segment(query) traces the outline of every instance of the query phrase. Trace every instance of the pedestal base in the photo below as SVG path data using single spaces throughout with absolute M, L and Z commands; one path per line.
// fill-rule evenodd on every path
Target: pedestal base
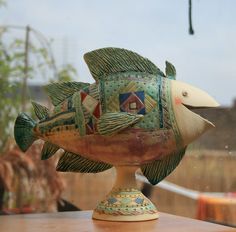
M 93 213 L 93 218 L 95 219 L 111 221 L 143 221 L 157 219 L 159 216 L 156 208 L 151 201 L 142 194 L 138 189 L 134 188 L 128 188 L 122 189 L 118 188 L 113 188 L 111 192 L 107 195 L 106 199 L 100 202 L 96 208 Z

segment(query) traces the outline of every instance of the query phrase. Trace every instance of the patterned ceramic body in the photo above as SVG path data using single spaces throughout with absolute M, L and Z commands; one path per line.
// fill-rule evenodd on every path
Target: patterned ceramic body
M 81 154 L 93 160 L 105 162 L 114 165 L 140 165 L 163 157 L 182 147 L 181 138 L 176 123 L 170 96 L 170 80 L 151 75 L 134 74 L 130 73 L 112 77 L 105 81 L 100 81 L 76 93 L 55 108 L 53 121 L 51 117 L 40 122 L 34 129 L 38 137 L 49 141 L 54 144 L 60 144 L 60 147 L 71 152 Z M 108 112 L 126 112 L 146 117 L 140 117 L 138 122 L 133 126 L 112 135 L 109 134 L 109 130 L 107 129 L 108 135 L 100 135 L 97 124 L 100 117 Z
M 46 159 L 52 156 L 59 148 L 63 148 L 65 152 L 60 159 L 57 167 L 57 171 L 68 171 L 90 173 L 105 171 L 113 166 L 122 171 L 118 171 L 118 180 L 109 196 L 99 204 L 94 214 L 94 218 L 106 220 L 120 220 L 125 221 L 150 220 L 158 217 L 157 212 L 152 203 L 137 190 L 134 177 L 135 170 L 140 167 L 143 173 L 152 184 L 156 184 L 172 172 L 181 160 L 185 152 L 186 146 L 212 126 L 213 124 L 191 111 L 190 108 L 197 107 L 214 107 L 218 105 L 208 94 L 203 91 L 181 82 L 175 81 L 175 67 L 166 61 L 166 75 L 162 72 L 150 61 L 133 52 L 124 49 L 112 48 L 104 48 L 85 54 L 85 60 L 96 82 L 92 84 L 76 82 L 50 84 L 46 88 L 54 106 L 53 113 L 45 107 L 33 102 L 34 111 L 39 119 L 37 123 L 24 113 L 19 115 L 15 124 L 15 138 L 17 143 L 24 152 L 37 139 L 43 139 L 45 143 L 42 153 L 42 159 Z M 131 175 L 128 170 L 133 170 Z

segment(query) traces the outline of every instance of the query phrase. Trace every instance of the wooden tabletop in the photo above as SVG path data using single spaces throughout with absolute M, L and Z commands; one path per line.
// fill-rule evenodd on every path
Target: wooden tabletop
M 86 232 L 90 231 L 99 232 L 118 232 L 122 231 L 126 232 L 130 231 L 139 232 L 151 232 L 155 231 L 162 232 L 178 232 L 182 231 L 191 232 L 227 232 L 236 231 L 236 229 L 219 225 L 191 219 L 172 215 L 163 213 L 160 213 L 160 218 L 157 220 L 142 222 L 111 222 L 95 220 L 91 220 L 92 211 L 81 211 L 77 212 L 65 212 L 61 213 L 17 215 L 11 216 L 0 216 L 0 231 L 3 232 L 75 232 Z

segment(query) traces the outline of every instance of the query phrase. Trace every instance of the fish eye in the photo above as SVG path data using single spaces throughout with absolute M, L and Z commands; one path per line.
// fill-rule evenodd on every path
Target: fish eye
M 188 96 L 188 92 L 187 91 L 183 91 L 182 94 L 185 98 L 186 97 Z

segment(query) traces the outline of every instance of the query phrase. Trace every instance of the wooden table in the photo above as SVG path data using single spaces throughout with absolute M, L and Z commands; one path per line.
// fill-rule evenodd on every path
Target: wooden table
M 160 218 L 157 220 L 142 222 L 109 222 L 94 220 L 91 219 L 92 211 L 82 211 L 78 212 L 69 212 L 46 214 L 30 214 L 26 215 L 4 216 L 0 216 L 0 232 L 75 232 L 86 232 L 90 231 L 99 232 L 126 232 L 130 231 L 139 232 L 151 232 L 155 231 L 162 232 L 178 232 L 182 231 L 191 232 L 227 232 L 236 231 L 235 228 L 228 227 L 191 219 L 172 215 L 163 213 L 160 213 Z

